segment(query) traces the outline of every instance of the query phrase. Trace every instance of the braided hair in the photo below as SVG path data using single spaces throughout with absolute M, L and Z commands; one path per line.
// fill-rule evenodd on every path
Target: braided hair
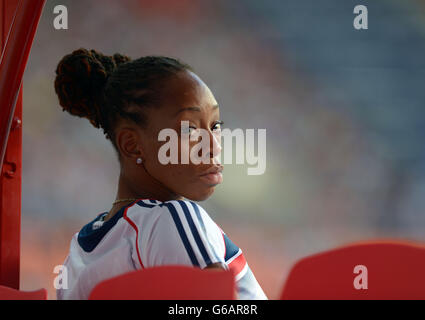
M 143 110 L 148 107 L 158 107 L 164 98 L 161 94 L 162 82 L 182 71 L 193 70 L 190 66 L 176 59 L 163 56 L 147 56 L 134 60 L 127 56 L 116 53 L 111 56 L 107 56 L 95 50 L 89 50 L 81 48 L 63 57 L 56 68 L 55 90 L 63 110 L 75 116 L 87 118 L 95 128 L 102 128 L 105 135 L 112 143 L 120 157 L 115 141 L 115 127 L 120 118 L 129 119 L 142 127 L 146 125 L 147 120 Z

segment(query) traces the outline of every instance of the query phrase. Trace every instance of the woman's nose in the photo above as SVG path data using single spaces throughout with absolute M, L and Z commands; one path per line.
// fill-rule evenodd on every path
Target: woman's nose
M 210 148 L 211 152 L 210 154 L 210 158 L 217 160 L 216 161 L 215 163 L 220 163 L 220 155 L 222 150 L 221 143 L 221 134 L 219 134 L 211 133 L 210 144 L 211 145 Z

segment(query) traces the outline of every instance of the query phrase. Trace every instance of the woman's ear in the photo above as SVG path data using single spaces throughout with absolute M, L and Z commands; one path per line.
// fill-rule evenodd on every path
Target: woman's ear
M 141 142 L 141 137 L 139 133 L 136 129 L 129 127 L 124 127 L 117 129 L 116 138 L 116 143 L 121 155 L 124 159 L 128 159 L 135 163 L 138 158 L 144 159 L 144 154 Z

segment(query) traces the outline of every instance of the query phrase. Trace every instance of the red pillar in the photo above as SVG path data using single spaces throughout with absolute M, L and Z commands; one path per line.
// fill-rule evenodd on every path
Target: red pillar
M 22 94 L 21 85 L 24 71 L 45 0 L 0 0 L 0 36 L 2 52 L 0 66 L 0 186 L 0 284 L 19 289 L 20 249 L 21 190 L 22 156 Z
M 20 250 L 20 224 L 21 202 L 21 180 L 22 146 L 22 127 L 17 126 L 14 130 L 10 130 L 0 178 L 0 284 L 19 289 Z M 1 47 L 3 51 L 12 20 L 19 0 L 1 0 Z M 22 90 L 20 90 L 14 113 L 12 120 L 12 124 L 22 120 Z

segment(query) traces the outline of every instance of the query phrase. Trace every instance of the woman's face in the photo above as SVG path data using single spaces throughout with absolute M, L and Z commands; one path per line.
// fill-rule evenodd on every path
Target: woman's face
M 143 164 L 149 174 L 174 194 L 196 201 L 202 201 L 212 195 L 216 186 L 222 182 L 221 166 L 219 158 L 221 150 L 221 130 L 219 108 L 217 102 L 209 89 L 199 77 L 190 71 L 184 71 L 166 82 L 163 91 L 165 102 L 158 108 L 147 108 L 147 126 L 139 130 L 140 142 L 143 152 Z M 166 149 L 174 149 L 178 155 L 178 164 L 162 164 L 160 160 L 164 155 L 171 156 L 170 152 L 164 153 Z M 173 129 L 176 133 L 176 143 L 173 147 L 169 137 L 164 141 L 159 141 L 159 134 L 164 129 Z M 203 129 L 204 137 L 200 140 L 193 139 L 199 131 L 198 129 Z M 200 145 L 208 147 L 198 152 Z M 182 127 L 182 122 L 188 124 L 189 128 L 185 126 Z M 193 161 L 195 155 L 198 155 L 197 161 Z M 139 170 L 145 170 L 140 165 Z

